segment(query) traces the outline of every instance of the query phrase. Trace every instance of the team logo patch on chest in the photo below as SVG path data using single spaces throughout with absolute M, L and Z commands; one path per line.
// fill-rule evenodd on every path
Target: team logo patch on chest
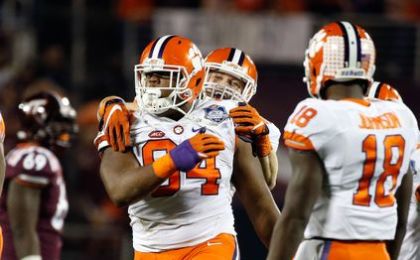
M 216 105 L 212 105 L 204 109 L 205 113 L 205 118 L 214 122 L 219 123 L 223 121 L 228 118 L 228 115 L 226 111 L 225 107 Z
M 178 135 L 180 135 L 184 132 L 184 128 L 180 125 L 178 125 L 173 128 L 173 132 Z

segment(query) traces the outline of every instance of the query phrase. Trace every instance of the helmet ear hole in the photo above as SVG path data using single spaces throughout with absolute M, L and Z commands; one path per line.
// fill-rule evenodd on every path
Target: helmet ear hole
M 315 77 L 316 77 L 317 73 L 316 75 L 316 69 L 317 68 L 313 67 L 312 72 L 312 76 Z

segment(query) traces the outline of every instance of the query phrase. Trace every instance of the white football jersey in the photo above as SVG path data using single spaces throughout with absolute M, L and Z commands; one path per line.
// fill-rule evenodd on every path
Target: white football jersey
M 410 204 L 410 208 L 407 225 L 407 229 L 401 249 L 399 259 L 404 260 L 420 260 L 420 201 L 416 197 L 415 193 L 417 189 L 420 189 L 420 148 L 419 146 L 411 159 L 411 167 L 413 174 L 413 189 L 412 196 Z
M 394 195 L 409 167 L 409 160 L 416 147 L 418 128 L 416 120 L 410 110 L 403 104 L 378 100 L 369 101 L 365 100 L 321 100 L 309 98 L 299 103 L 295 111 L 290 117 L 286 126 L 284 136 L 286 145 L 293 148 L 303 150 L 315 150 L 322 160 L 326 170 L 327 176 L 324 181 L 323 190 L 315 204 L 304 234 L 305 238 L 320 237 L 324 238 L 348 240 L 384 240 L 393 239 L 395 235 L 397 219 L 396 203 Z
M 133 249 L 143 252 L 155 252 L 195 245 L 212 238 L 221 233 L 227 233 L 236 235 L 234 228 L 234 219 L 231 206 L 232 194 L 231 190 L 233 190 L 231 181 L 235 146 L 235 135 L 233 121 L 229 118 L 228 113 L 236 104 L 231 101 L 200 100 L 193 111 L 178 121 L 156 116 L 144 112 L 136 114 L 136 122 L 131 125 L 131 134 L 135 144 L 133 151 L 140 165 L 148 165 L 184 141 L 195 135 L 205 128 L 207 133 L 215 135 L 224 142 L 225 148 L 216 158 L 203 161 L 195 168 L 188 172 L 176 172 L 157 189 L 145 198 L 130 205 L 128 211 L 133 232 Z

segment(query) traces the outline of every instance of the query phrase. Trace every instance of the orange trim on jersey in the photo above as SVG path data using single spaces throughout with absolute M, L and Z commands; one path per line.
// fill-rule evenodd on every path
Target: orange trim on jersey
M 373 260 L 389 260 L 390 257 L 386 249 L 386 246 L 384 242 L 369 242 L 361 241 L 356 242 L 336 241 L 326 241 L 324 247 L 324 251 L 322 255 L 322 259 L 329 260 L 343 259 L 352 260 L 366 259 Z
M 34 183 L 32 182 L 25 181 L 18 178 L 15 178 L 14 181 L 18 184 L 22 186 L 35 189 L 39 189 L 43 188 L 48 185 Z
M 234 257 L 238 254 L 234 235 L 223 233 L 211 239 L 197 245 L 183 248 L 154 253 L 147 253 L 136 251 L 135 252 L 134 260 L 153 260 L 158 259 L 162 260 L 185 259 L 198 259 L 203 260 L 226 259 L 237 259 Z
M 315 149 L 310 139 L 302 135 L 298 134 L 294 132 L 285 131 L 284 136 L 284 142 L 286 146 L 299 150 L 315 150 Z
M 343 99 L 340 100 L 344 101 L 348 101 L 352 102 L 368 107 L 370 106 L 370 101 L 366 99 L 350 98 L 347 98 Z

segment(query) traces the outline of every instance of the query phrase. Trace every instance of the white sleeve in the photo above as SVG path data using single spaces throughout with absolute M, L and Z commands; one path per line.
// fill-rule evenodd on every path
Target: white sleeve
M 289 118 L 284 131 L 284 135 L 285 145 L 292 148 L 300 150 L 314 150 L 318 151 L 330 140 L 338 133 L 333 123 L 334 119 L 332 114 L 324 104 L 325 101 L 319 100 L 313 98 L 309 98 L 300 102 L 295 109 L 295 110 Z
M 273 151 L 277 151 L 279 145 L 279 141 L 281 136 L 281 133 L 278 127 L 273 124 L 274 123 L 269 122 L 268 121 L 267 126 L 269 130 L 269 136 L 270 140 L 273 150 Z

